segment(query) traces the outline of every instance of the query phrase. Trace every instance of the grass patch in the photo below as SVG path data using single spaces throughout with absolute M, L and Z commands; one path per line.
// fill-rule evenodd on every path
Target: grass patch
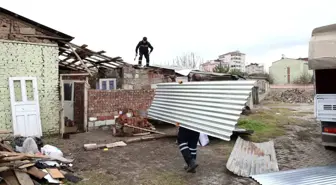
M 243 116 L 238 122 L 238 127 L 251 130 L 254 130 L 254 134 L 245 138 L 254 142 L 263 142 L 285 134 L 285 125 L 294 124 L 301 124 L 300 120 L 289 117 L 295 115 L 294 110 L 289 109 L 285 108 L 273 108 L 266 110 L 260 110 L 253 113 L 248 116 Z

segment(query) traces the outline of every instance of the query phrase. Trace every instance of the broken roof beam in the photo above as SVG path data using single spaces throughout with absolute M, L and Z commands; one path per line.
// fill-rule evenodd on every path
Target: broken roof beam
M 72 44 L 67 44 L 75 55 L 76 55 L 77 59 L 81 62 L 83 66 L 87 71 L 90 75 L 91 77 L 92 75 L 92 74 L 89 69 L 88 69 L 86 65 L 82 60 L 79 55 L 78 55 L 74 49 L 71 45 Z
M 118 57 L 112 58 L 102 54 L 98 54 L 98 53 L 88 49 L 85 49 L 89 51 L 88 52 L 92 53 L 93 56 L 100 57 L 100 58 L 114 60 L 116 58 L 121 59 L 121 57 Z M 72 43 L 67 43 L 76 48 L 80 47 L 79 46 Z M 115 62 L 123 65 L 127 63 L 124 62 L 118 61 L 113 61 Z

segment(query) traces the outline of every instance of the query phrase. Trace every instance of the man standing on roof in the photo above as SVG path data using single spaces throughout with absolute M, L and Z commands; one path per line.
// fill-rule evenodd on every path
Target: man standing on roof
M 141 66 L 142 64 L 142 57 L 144 56 L 146 59 L 146 67 L 149 67 L 149 63 L 150 59 L 149 60 L 149 55 L 152 53 L 153 49 L 152 45 L 147 41 L 147 37 L 143 37 L 143 40 L 138 43 L 136 47 L 136 57 L 138 53 L 138 49 L 140 54 L 139 57 L 138 65 Z M 147 49 L 150 48 L 150 51 Z

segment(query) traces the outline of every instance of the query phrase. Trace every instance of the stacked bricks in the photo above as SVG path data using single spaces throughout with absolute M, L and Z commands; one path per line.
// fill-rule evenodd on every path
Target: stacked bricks
M 96 117 L 100 120 L 106 120 L 111 118 L 113 119 L 115 114 L 119 111 L 124 109 L 143 110 L 147 110 L 150 106 L 154 97 L 154 90 L 118 90 L 114 91 L 94 90 L 89 90 L 88 95 L 88 117 Z

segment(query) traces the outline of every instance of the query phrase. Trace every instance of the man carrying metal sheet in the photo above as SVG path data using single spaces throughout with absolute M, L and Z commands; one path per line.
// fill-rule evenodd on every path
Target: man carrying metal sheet
M 196 167 L 197 169 L 198 165 L 196 162 L 197 150 L 197 144 L 199 140 L 199 133 L 188 129 L 183 127 L 179 127 L 178 138 L 178 142 L 180 151 L 187 165 L 184 168 L 187 172 L 194 173 L 196 172 Z
M 187 165 L 186 165 L 184 169 L 188 172 L 193 173 L 195 173 L 198 166 L 196 162 L 197 150 L 197 144 L 199 140 L 200 133 L 183 127 L 179 127 L 178 136 L 178 143 L 180 151 Z M 191 81 L 198 81 L 200 80 L 199 76 L 198 76 L 194 74 L 191 78 Z M 182 84 L 182 81 L 178 83 Z

